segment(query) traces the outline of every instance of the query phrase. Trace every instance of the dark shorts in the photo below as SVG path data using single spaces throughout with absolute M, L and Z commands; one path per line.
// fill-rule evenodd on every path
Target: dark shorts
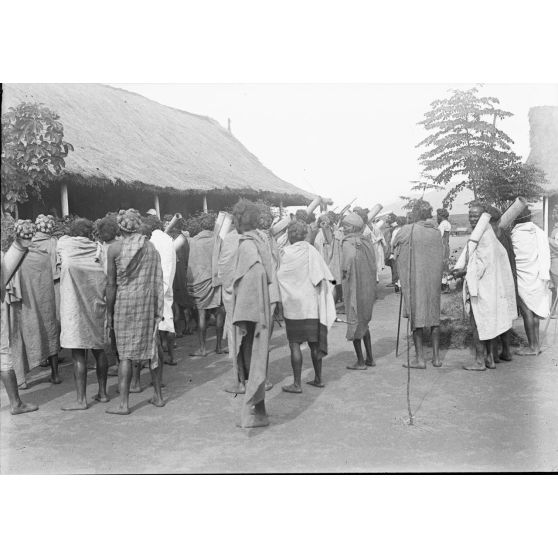
M 306 319 L 294 320 L 285 318 L 286 332 L 288 341 L 293 343 L 314 342 L 318 342 L 319 336 L 319 319 Z

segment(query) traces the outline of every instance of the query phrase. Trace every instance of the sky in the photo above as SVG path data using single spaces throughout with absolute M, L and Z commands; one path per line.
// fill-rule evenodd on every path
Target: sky
M 230 117 L 232 133 L 267 167 L 281 178 L 310 192 L 329 197 L 340 207 L 357 198 L 356 204 L 369 207 L 376 203 L 391 207 L 399 205 L 397 196 L 409 194 L 411 181 L 420 179 L 419 150 L 415 147 L 428 133 L 418 124 L 433 100 L 447 96 L 450 89 L 479 86 L 475 84 L 206 84 L 113 84 L 166 105 L 213 118 L 225 127 Z M 501 108 L 515 114 L 498 125 L 513 139 L 515 152 L 526 159 L 529 152 L 529 135 L 528 112 L 530 107 L 544 105 L 558 105 L 558 85 L 510 84 L 488 84 L 480 87 L 480 94 L 499 98 Z M 468 199 L 461 197 L 454 206 L 455 211 Z

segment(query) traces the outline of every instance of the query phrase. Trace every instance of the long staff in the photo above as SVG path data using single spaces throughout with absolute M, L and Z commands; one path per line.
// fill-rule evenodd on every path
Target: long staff
M 397 330 L 396 351 L 396 358 L 398 357 L 399 351 L 400 332 L 401 324 L 402 307 L 403 295 L 402 291 L 400 291 L 400 300 L 399 309 L 398 326 Z

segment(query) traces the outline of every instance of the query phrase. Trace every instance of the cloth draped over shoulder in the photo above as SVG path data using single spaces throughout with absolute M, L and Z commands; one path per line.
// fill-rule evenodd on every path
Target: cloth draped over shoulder
M 330 243 L 326 242 L 326 238 L 321 228 L 314 241 L 314 246 L 322 257 L 327 265 L 336 283 L 341 284 L 342 277 L 341 270 L 341 245 L 343 236 L 342 232 L 337 229 L 332 229 L 332 239 Z
M 331 283 L 334 279 L 325 261 L 316 249 L 306 241 L 300 241 L 285 248 L 281 261 L 278 273 L 278 278 L 283 308 L 283 314 L 286 319 L 293 320 L 319 320 L 318 338 L 319 350 L 323 355 L 327 355 L 327 334 L 329 329 L 335 321 L 336 313 Z
M 173 285 L 173 289 L 174 303 L 183 308 L 189 307 L 193 305 L 192 299 L 188 293 L 187 284 L 187 273 L 189 258 L 189 239 L 186 239 L 178 250 L 175 250 L 176 254 L 176 270 Z
M 368 330 L 376 297 L 377 271 L 374 250 L 370 240 L 357 233 L 350 233 L 344 237 L 342 244 L 342 262 L 341 267 L 344 278 L 342 283 L 347 325 L 346 339 L 351 340 L 357 340 L 362 338 Z
M 551 265 L 550 270 L 553 275 L 558 276 L 558 227 L 555 227 L 552 231 L 549 240 L 549 245 L 551 260 Z
M 163 315 L 163 277 L 159 254 L 153 245 L 142 234 L 134 233 L 121 239 L 120 253 L 116 258 L 117 289 L 114 313 L 114 326 L 117 348 L 120 359 L 151 360 L 153 368 L 157 359 L 157 347 L 158 323 Z
M 221 305 L 221 287 L 214 285 L 215 236 L 213 231 L 204 230 L 190 240 L 190 249 L 188 267 L 188 292 L 193 297 L 196 307 L 200 309 L 207 309 L 216 308 Z
M 6 290 L 6 301 L 10 306 L 10 333 L 11 353 L 15 372 L 19 385 L 25 380 L 25 374 L 49 357 L 58 353 L 60 347 L 59 342 L 59 326 L 56 314 L 55 297 L 51 257 L 47 250 L 39 245 L 32 243 L 25 258 Z
M 550 279 L 550 251 L 547 237 L 543 231 L 533 223 L 529 222 L 516 225 L 513 229 L 511 236 L 515 254 L 517 275 L 518 295 L 528 308 L 538 316 L 544 318 L 549 317 L 551 302 L 551 292 L 549 287 Z
M 254 323 L 254 335 L 248 380 L 246 384 L 246 390 L 244 404 L 249 406 L 254 405 L 264 400 L 269 344 L 269 330 L 271 326 L 271 318 L 269 294 L 269 286 L 273 276 L 272 258 L 268 243 L 264 241 L 256 231 L 249 231 L 239 236 L 239 244 L 232 282 L 233 290 L 233 301 L 232 322 L 234 327 L 232 332 L 235 357 L 238 357 L 241 348 L 242 338 L 248 333 L 248 322 Z
M 240 236 L 236 229 L 234 229 L 226 235 L 222 242 L 218 262 L 217 279 L 222 289 L 222 298 L 225 311 L 225 325 L 224 330 L 226 337 L 229 337 L 232 324 L 233 300 L 233 282 Z M 235 361 L 231 352 L 230 351 L 231 358 Z
M 38 248 L 48 253 L 50 258 L 54 284 L 56 313 L 57 321 L 60 322 L 60 286 L 59 282 L 60 276 L 60 272 L 57 263 L 57 238 L 49 234 L 39 231 L 34 234 L 33 243 Z
M 392 241 L 402 290 L 405 310 L 404 317 L 410 317 L 412 330 L 418 328 L 438 326 L 440 322 L 440 303 L 443 266 L 443 250 L 441 236 L 435 224 L 431 221 L 419 221 L 415 223 L 403 226 Z
M 154 230 L 150 240 L 158 252 L 160 257 L 163 276 L 163 318 L 159 324 L 159 330 L 174 333 L 173 306 L 173 285 L 176 269 L 176 255 L 172 238 L 167 234 L 160 230 Z
M 61 335 L 60 340 L 62 347 L 73 349 L 103 349 L 107 341 L 105 333 L 106 301 L 106 285 L 107 281 L 102 262 L 96 260 L 97 244 L 88 238 L 64 236 L 58 241 L 57 250 L 60 269 L 61 307 Z
M 468 257 L 463 293 L 464 304 L 466 311 L 472 310 L 480 340 L 490 340 L 507 331 L 512 327 L 513 320 L 517 317 L 517 308 L 515 294 L 515 287 L 509 259 L 505 249 L 496 236 L 491 226 L 487 228 L 478 243 L 475 251 Z

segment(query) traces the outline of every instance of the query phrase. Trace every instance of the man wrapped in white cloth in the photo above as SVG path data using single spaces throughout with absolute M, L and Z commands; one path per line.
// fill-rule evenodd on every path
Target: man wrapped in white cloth
M 159 253 L 162 267 L 164 293 L 163 304 L 163 318 L 159 323 L 159 333 L 163 347 L 168 353 L 168 357 L 164 362 L 169 365 L 173 366 L 177 364 L 174 355 L 174 340 L 175 334 L 173 314 L 173 283 L 176 270 L 176 255 L 172 237 L 163 231 L 163 223 L 156 217 L 152 216 L 148 218 L 152 229 L 150 241 Z
M 327 353 L 327 339 L 328 331 L 336 317 L 332 283 L 334 279 L 325 261 L 316 249 L 306 241 L 307 225 L 299 221 L 289 224 L 288 233 L 290 243 L 284 250 L 277 275 L 280 289 L 287 336 L 289 342 L 294 378 L 294 384 L 282 387 L 283 391 L 290 393 L 302 393 L 301 382 L 302 361 L 301 344 L 307 342 L 310 348 L 315 376 L 308 384 L 320 388 L 324 387 L 322 380 L 322 359 Z
M 531 221 L 531 213 L 527 207 L 516 220 L 511 235 L 516 262 L 519 303 L 529 344 L 528 349 L 517 353 L 523 355 L 536 355 L 540 353 L 539 332 L 539 321 L 549 316 L 551 303 L 550 276 L 550 253 L 548 240 L 544 232 Z

